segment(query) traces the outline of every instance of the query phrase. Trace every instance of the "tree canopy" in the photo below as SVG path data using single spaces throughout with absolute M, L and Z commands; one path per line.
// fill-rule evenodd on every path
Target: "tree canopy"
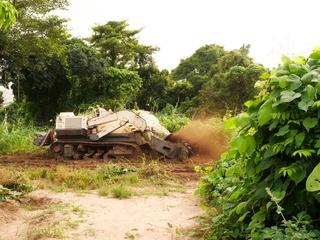
M 32 115 L 39 122 L 48 122 L 56 114 L 61 111 L 83 111 L 91 106 L 103 106 L 107 108 L 140 108 L 152 111 L 160 111 L 170 105 L 190 116 L 194 114 L 210 115 L 215 113 L 224 114 L 228 109 L 236 111 L 240 109 L 244 102 L 254 95 L 254 84 L 263 70 L 262 66 L 255 64 L 248 55 L 251 46 L 245 45 L 236 50 L 227 51 L 222 47 L 215 44 L 208 44 L 197 49 L 194 54 L 186 59 L 182 59 L 180 63 L 171 73 L 167 70 L 160 71 L 154 62 L 153 55 L 160 48 L 146 45 L 140 43 L 138 36 L 142 29 L 130 29 L 127 21 L 110 21 L 105 24 L 92 26 L 92 35 L 85 39 L 72 38 L 65 26 L 66 20 L 53 15 L 48 15 L 52 10 L 65 9 L 68 5 L 67 0 L 52 1 L 38 0 L 28 1 L 24 0 L 16 3 L 16 7 L 19 12 L 19 16 L 16 23 L 5 32 L 1 32 L 0 38 L 1 84 L 6 86 L 11 82 L 16 101 L 22 113 L 28 115 L 28 119 L 32 121 Z

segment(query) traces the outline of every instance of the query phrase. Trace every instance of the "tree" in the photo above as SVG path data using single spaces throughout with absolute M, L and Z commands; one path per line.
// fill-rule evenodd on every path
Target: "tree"
M 67 0 L 50 1 L 44 0 L 38 0 L 28 1 L 24 0 L 22 1 L 18 1 L 14 4 L 19 13 L 16 24 L 5 32 L 1 31 L 0 52 L 0 58 L 2 62 L 1 82 L 6 86 L 11 81 L 15 90 L 14 93 L 18 102 L 20 99 L 20 74 L 22 69 L 36 69 L 40 67 L 33 64 L 29 60 L 35 57 L 35 58 L 44 60 L 53 56 L 58 56 L 63 62 L 64 50 L 61 46 L 61 40 L 62 40 L 68 37 L 65 25 L 66 20 L 53 15 L 49 16 L 45 15 L 50 11 L 67 6 Z
M 193 87 L 193 92 L 189 95 L 189 99 L 197 96 L 199 91 L 205 83 L 211 79 L 219 70 L 217 67 L 221 57 L 223 57 L 226 53 L 223 47 L 213 44 L 203 46 L 196 50 L 196 52 L 190 57 L 186 59 L 182 59 L 180 63 L 177 68 L 172 71 L 171 76 L 173 80 L 178 81 L 185 80 L 191 83 Z M 182 102 L 185 99 L 181 99 Z
M 255 99 L 246 102 L 246 111 L 228 120 L 224 126 L 238 130 L 231 142 L 231 148 L 214 167 L 214 172 L 210 171 L 204 177 L 198 193 L 203 194 L 212 211 L 216 213 L 210 224 L 212 227 L 208 238 L 257 239 L 298 239 L 302 236 L 306 239 L 320 239 L 320 224 L 319 219 L 320 211 L 319 182 L 320 128 L 319 124 L 320 110 L 319 92 L 320 86 L 320 49 L 318 46 L 309 57 L 297 56 L 292 59 L 283 56 L 283 66 L 272 74 L 264 74 L 264 80 L 257 83 L 261 90 Z
M 39 67 L 35 69 L 21 69 L 21 90 L 23 94 L 23 101 L 20 106 L 23 110 L 21 114 L 26 122 L 44 123 L 48 124 L 60 111 L 66 109 L 66 105 L 71 87 L 70 81 L 68 80 L 65 68 L 58 58 L 52 57 L 45 60 L 34 58 L 29 60 L 29 63 Z
M 257 81 L 262 73 L 267 70 L 260 65 L 256 64 L 251 64 L 245 67 L 237 65 L 230 67 L 227 71 L 223 73 L 217 74 L 209 81 L 202 88 L 199 93 L 199 101 L 202 103 L 201 108 L 207 113 L 218 113 L 225 114 L 226 110 L 231 110 L 237 113 L 242 111 L 243 105 L 246 101 L 252 98 L 256 95 L 257 91 L 254 86 L 256 81 Z
M 87 106 L 96 102 L 103 97 L 107 98 L 106 94 L 108 90 L 105 83 L 106 77 L 106 72 L 107 72 L 104 61 L 94 49 L 86 44 L 83 40 L 75 38 L 67 41 L 66 44 L 67 48 L 66 52 L 68 65 L 68 75 L 72 86 L 70 92 L 68 101 L 65 106 L 69 106 L 72 109 L 76 109 L 82 111 L 87 109 L 79 109 L 83 107 L 87 108 Z
M 4 1 L 0 1 L 0 28 L 3 28 L 1 29 L 6 30 L 9 26 L 11 24 L 15 23 L 18 15 L 18 11 L 16 9 L 11 3 Z
M 138 38 L 135 36 L 140 33 L 141 29 L 133 30 L 126 29 L 130 25 L 125 21 L 110 21 L 103 25 L 98 25 L 92 28 L 94 34 L 88 39 L 92 44 L 100 53 L 102 58 L 106 60 L 106 64 L 111 67 L 135 69 L 139 66 L 146 64 L 153 58 L 150 58 L 151 54 L 159 49 L 152 46 L 147 46 L 139 44 Z
M 140 77 L 142 78 L 142 86 L 138 92 L 137 101 L 139 107 L 143 109 L 155 112 L 162 110 L 166 105 L 169 100 L 167 97 L 169 87 L 174 83 L 170 78 L 169 73 L 167 70 L 160 71 L 154 64 L 150 66 L 144 66 L 140 68 L 138 72 Z
M 197 113 L 202 115 L 223 114 L 228 110 L 241 111 L 244 102 L 255 95 L 254 84 L 260 74 L 266 70 L 260 65 L 254 64 L 252 60 L 248 55 L 250 49 L 250 45 L 244 45 L 239 49 L 231 51 L 225 51 L 223 47 L 213 44 L 201 47 L 190 57 L 181 61 L 178 67 L 172 71 L 171 76 L 177 83 L 174 87 L 170 89 L 170 94 L 169 99 L 177 102 L 169 102 L 174 105 L 178 103 L 184 108 L 184 112 L 191 114 Z M 176 93 L 175 90 L 179 91 L 179 94 Z M 183 92 L 180 91 L 184 88 Z

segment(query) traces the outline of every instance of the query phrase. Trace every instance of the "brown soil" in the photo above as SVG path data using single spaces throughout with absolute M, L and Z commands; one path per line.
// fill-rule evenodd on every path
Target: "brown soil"
M 142 196 L 121 200 L 108 197 L 103 197 L 94 192 L 80 196 L 74 192 L 58 193 L 45 190 L 38 190 L 31 193 L 31 200 L 26 203 L 16 203 L 0 202 L 0 240 L 43 239 L 54 239 L 62 237 L 66 239 L 144 239 L 195 239 L 180 233 L 197 225 L 197 218 L 204 214 L 198 204 L 199 200 L 194 194 L 196 183 L 200 176 L 194 171 L 194 166 L 212 166 L 216 160 L 209 155 L 202 155 L 195 153 L 192 157 L 184 161 L 161 159 L 157 161 L 169 170 L 173 176 L 183 179 L 186 183 L 186 191 L 182 193 L 171 192 L 166 196 Z M 83 160 L 60 160 L 52 159 L 48 154 L 9 155 L 0 156 L 0 166 L 10 166 L 18 169 L 23 168 L 54 167 L 58 165 L 65 165 L 73 169 L 78 168 L 95 168 L 100 165 L 108 164 L 110 160 L 87 159 Z M 133 160 L 112 160 L 139 167 L 144 162 L 140 159 Z M 66 206 L 62 209 L 58 210 L 49 210 L 52 205 Z M 41 238 L 41 230 L 51 237 Z M 79 207 L 82 213 L 72 210 L 75 206 Z M 145 158 L 144 161 L 152 161 Z M 68 229 L 62 230 L 59 234 L 59 229 Z M 26 210 L 23 205 L 28 206 Z

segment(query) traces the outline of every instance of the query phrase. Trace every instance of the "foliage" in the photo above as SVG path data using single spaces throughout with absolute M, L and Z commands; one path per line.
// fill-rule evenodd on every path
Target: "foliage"
M 89 39 L 89 40 L 97 50 L 98 49 L 103 59 L 105 59 L 107 66 L 119 68 L 127 68 L 136 69 L 138 65 L 144 65 L 150 60 L 149 56 L 154 52 L 158 50 L 158 48 L 150 46 L 140 45 L 136 36 L 142 29 L 135 30 L 131 30 L 127 29 L 129 25 L 126 20 L 121 21 L 110 21 L 103 25 L 98 25 L 92 28 L 93 34 Z
M 169 87 L 167 98 L 169 103 L 174 105 L 181 106 L 184 111 L 191 115 L 202 115 L 207 116 L 218 113 L 222 116 L 228 111 L 240 112 L 245 101 L 249 100 L 255 95 L 254 84 L 258 79 L 259 75 L 266 70 L 261 66 L 253 63 L 252 59 L 248 57 L 250 45 L 244 45 L 239 49 L 231 51 L 225 51 L 223 47 L 213 44 L 200 47 L 191 57 L 181 60 L 180 65 L 171 72 L 171 77 L 176 81 L 174 85 Z
M 0 154 L 8 154 L 27 153 L 31 153 L 37 151 L 38 149 L 32 142 L 34 137 L 34 133 L 37 132 L 35 128 L 31 126 L 26 127 L 22 127 L 18 125 L 8 123 L 5 118 L 5 120 L 1 123 L 0 124 Z
M 4 100 L 3 91 L 0 91 L 0 107 L 4 102 Z
M 257 83 L 261 90 L 254 100 L 246 102 L 247 111 L 228 120 L 225 126 L 229 128 L 237 128 L 238 132 L 231 142 L 231 150 L 222 156 L 221 160 L 216 164 L 214 172 L 211 167 L 204 170 L 198 169 L 203 175 L 196 193 L 203 196 L 208 208 L 214 215 L 207 227 L 207 237 L 215 239 L 227 238 L 236 239 L 318 239 L 320 235 L 319 215 L 320 199 L 318 193 L 319 189 L 315 187 L 319 177 L 314 177 L 318 171 L 317 167 L 320 150 L 320 127 L 318 123 L 320 111 L 318 102 L 320 86 L 320 48 L 316 48 L 312 54 L 307 59 L 300 56 L 291 59 L 283 57 L 283 66 L 271 75 L 265 74 L 265 80 Z M 315 169 L 315 173 L 311 173 Z
M 139 108 L 150 111 L 155 112 L 161 111 L 166 105 L 168 101 L 168 95 L 169 88 L 173 85 L 173 81 L 171 79 L 167 70 L 159 71 L 155 65 L 149 65 L 151 66 L 146 66 L 139 68 L 138 72 L 140 77 L 142 78 L 142 86 L 139 91 L 137 95 L 137 103 Z
M 0 28 L 4 29 L 5 30 L 10 26 L 8 25 L 15 23 L 18 15 L 18 12 L 14 6 L 10 3 L 6 1 L 0 1 Z
M 16 200 L 16 201 L 24 197 L 25 194 L 33 190 L 34 188 L 32 185 L 28 184 L 28 182 L 26 178 L 23 173 L 21 173 L 12 168 L 6 169 L 4 169 L 0 168 L 0 202 L 3 201 L 9 201 Z
M 157 117 L 163 126 L 171 132 L 175 132 L 182 128 L 182 127 L 187 125 L 190 121 L 190 119 L 185 116 L 185 115 L 178 112 L 176 108 L 169 104 L 167 104 L 166 108 L 164 108 L 161 112 L 156 114 Z

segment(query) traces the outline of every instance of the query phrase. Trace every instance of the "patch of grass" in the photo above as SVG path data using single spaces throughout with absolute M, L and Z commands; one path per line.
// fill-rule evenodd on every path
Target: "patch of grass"
M 52 225 L 44 226 L 31 227 L 27 232 L 28 239 L 32 239 L 51 238 L 57 238 L 61 239 L 66 237 L 64 231 L 65 233 L 66 228 L 64 226 L 58 224 L 56 225 L 50 226 Z
M 109 192 L 109 190 L 105 188 L 101 189 L 99 189 L 98 192 L 99 195 L 102 196 L 108 196 Z
M 112 188 L 112 192 L 114 197 L 117 198 L 122 199 L 126 198 L 130 198 L 133 194 L 133 192 L 132 191 L 128 189 L 123 187 L 124 186 L 119 186 L 121 187 L 116 187 Z
M 90 237 L 96 236 L 95 235 L 95 229 L 93 228 L 88 228 L 87 230 L 86 228 L 84 235 Z
M 34 145 L 32 141 L 33 141 L 34 137 L 34 133 L 39 131 L 34 127 L 32 126 L 22 126 L 11 124 L 5 121 L 1 122 L 0 123 L 0 133 L 1 137 L 0 140 L 0 154 L 6 154 L 29 153 L 33 153 L 39 151 L 39 147 Z
M 72 212 L 79 213 L 77 214 L 83 215 L 85 213 L 85 209 L 81 206 L 76 205 L 72 205 L 71 208 L 72 208 Z
M 138 170 L 138 173 L 141 178 L 148 179 L 148 181 L 152 180 L 153 181 L 160 181 L 172 179 L 172 175 L 170 174 L 170 170 L 165 166 L 164 165 L 160 165 L 157 161 L 151 161 L 151 162 L 147 164 L 144 161 L 143 164 Z

